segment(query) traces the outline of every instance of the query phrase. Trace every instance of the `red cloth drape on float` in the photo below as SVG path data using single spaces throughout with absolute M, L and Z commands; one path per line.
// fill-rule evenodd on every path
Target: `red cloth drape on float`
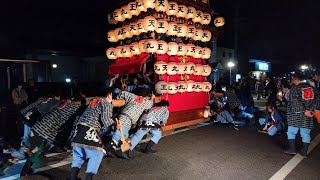
M 163 95 L 162 94 L 162 99 L 168 100 L 170 102 L 169 111 L 172 112 L 188 110 L 194 109 L 203 108 L 207 105 L 209 101 L 209 97 L 208 93 L 202 92 L 185 92 L 183 93 L 177 93 L 172 95 L 167 93 Z M 178 63 L 181 61 L 181 57 L 177 56 L 169 56 L 166 54 L 162 55 L 158 55 L 154 56 L 156 57 L 155 63 L 157 61 L 163 61 L 167 63 L 172 62 Z M 168 74 L 163 74 L 165 75 L 158 75 L 157 77 L 157 81 L 173 82 L 177 82 L 181 79 L 181 75 L 176 74 L 178 75 L 169 76 Z M 203 76 L 189 75 L 189 80 L 192 80 L 196 82 L 205 82 L 206 78 Z M 205 61 L 206 60 L 200 59 L 196 59 L 192 57 L 187 57 L 187 62 L 192 62 L 196 64 L 200 64 L 204 65 Z
M 146 53 L 140 53 L 142 54 L 135 56 L 130 57 L 132 58 L 117 58 L 115 61 L 115 63 L 110 65 L 109 68 L 108 74 L 129 74 L 138 73 L 142 71 L 142 65 L 147 61 L 150 56 L 150 54 Z

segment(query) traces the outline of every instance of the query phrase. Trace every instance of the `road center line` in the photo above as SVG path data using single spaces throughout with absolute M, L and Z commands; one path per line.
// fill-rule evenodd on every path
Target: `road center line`
M 300 154 L 297 154 L 288 162 L 277 172 L 268 180 L 282 180 L 286 178 L 300 162 L 304 159 Z M 308 155 L 320 142 L 320 134 L 314 138 L 311 142 L 308 151 Z

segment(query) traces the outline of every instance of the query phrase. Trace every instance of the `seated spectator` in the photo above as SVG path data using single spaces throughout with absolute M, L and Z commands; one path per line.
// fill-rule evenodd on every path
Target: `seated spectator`
M 17 89 L 16 87 L 12 92 L 12 96 L 14 104 L 19 105 L 17 106 L 22 106 L 27 104 L 27 101 L 28 97 L 27 93 L 23 88 L 22 83 L 18 83 Z
M 229 112 L 226 107 L 223 106 L 223 103 L 222 103 L 218 101 L 214 101 L 216 102 L 212 102 L 212 104 L 210 106 L 210 110 L 211 114 L 216 120 L 216 122 L 218 122 L 222 124 L 231 124 L 231 125 L 234 129 L 239 130 L 237 125 L 236 125 L 232 116 Z
M 266 116 L 265 118 L 260 118 L 259 121 L 260 125 L 263 126 L 262 130 L 259 130 L 259 132 L 264 132 L 269 134 L 267 135 L 273 136 L 279 131 L 283 130 L 284 128 L 284 121 L 281 115 L 277 109 L 276 109 L 274 104 L 270 102 L 268 102 L 266 107 L 267 111 Z

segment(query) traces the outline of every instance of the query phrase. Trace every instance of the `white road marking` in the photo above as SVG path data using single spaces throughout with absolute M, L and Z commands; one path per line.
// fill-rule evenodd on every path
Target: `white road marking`
M 56 168 L 70 164 L 71 164 L 72 158 L 73 157 L 68 157 L 58 163 L 50 165 L 45 167 L 41 167 L 41 168 L 35 170 L 35 173 L 41 172 Z M 16 179 L 20 177 L 20 174 L 17 174 L 3 178 L 0 178 L 2 180 L 12 180 Z M 190 130 L 190 128 L 186 128 L 179 130 L 175 131 L 172 133 L 166 136 L 172 135 L 183 132 Z M 61 154 L 63 153 L 54 153 L 46 155 L 46 157 L 51 157 L 56 156 Z M 210 125 L 210 123 L 200 123 L 197 127 L 197 128 L 205 126 Z M 139 144 L 147 142 L 151 139 L 150 137 L 140 141 L 140 143 Z M 19 161 L 17 164 L 23 163 L 27 160 L 21 160 L 23 161 Z M 163 137 L 165 137 L 164 135 Z
M 297 154 L 288 162 L 277 172 L 268 180 L 282 180 L 286 178 L 300 162 L 304 159 L 300 154 Z M 311 142 L 308 151 L 308 155 L 320 142 L 320 134 L 314 138 Z

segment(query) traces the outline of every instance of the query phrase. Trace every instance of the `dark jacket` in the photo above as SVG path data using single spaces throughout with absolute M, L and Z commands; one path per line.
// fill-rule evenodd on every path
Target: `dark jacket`
M 278 131 L 279 131 L 285 128 L 285 125 L 284 120 L 281 115 L 279 111 L 276 108 L 275 111 L 273 115 L 274 121 L 275 119 L 275 124 L 274 124 Z M 271 114 L 272 113 L 267 112 L 266 115 L 266 123 L 270 123 L 272 121 Z

